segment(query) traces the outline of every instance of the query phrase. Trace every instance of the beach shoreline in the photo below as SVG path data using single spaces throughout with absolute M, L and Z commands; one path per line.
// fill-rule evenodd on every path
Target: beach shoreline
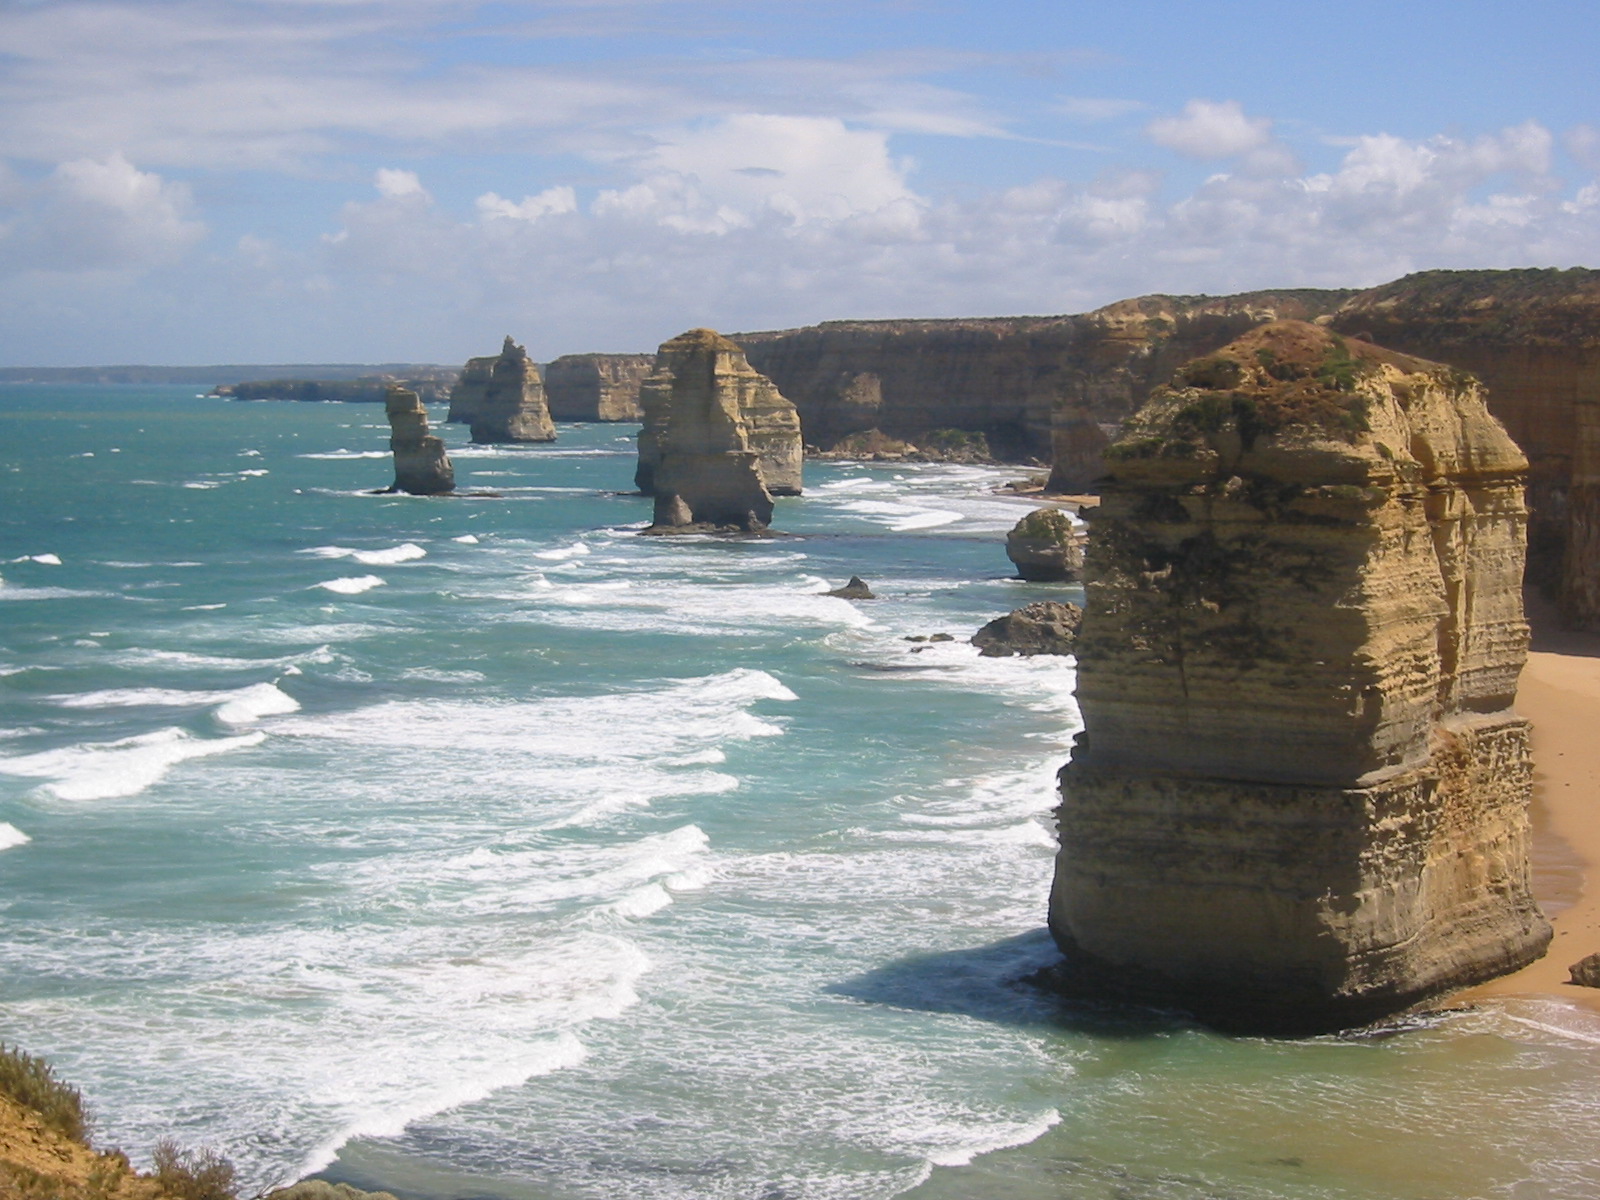
M 1532 858 L 1535 894 L 1556 932 L 1547 954 L 1523 969 L 1456 994 L 1454 999 L 1467 1001 L 1510 996 L 1547 996 L 1600 1012 L 1600 990 L 1568 983 L 1568 967 L 1600 948 L 1600 756 L 1600 635 L 1559 630 L 1556 612 L 1530 590 L 1525 604 L 1535 631 L 1530 656 L 1519 683 L 1516 710 L 1532 722 L 1534 777 Z

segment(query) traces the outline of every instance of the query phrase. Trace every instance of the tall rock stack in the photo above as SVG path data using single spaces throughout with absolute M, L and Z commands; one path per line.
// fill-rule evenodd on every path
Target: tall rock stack
M 390 444 L 395 464 L 395 480 L 389 490 L 419 495 L 444 494 L 454 490 L 454 471 L 443 442 L 439 437 L 431 435 L 426 409 L 415 392 L 392 384 L 385 394 L 385 408 L 391 430 Z
M 563 356 L 546 365 L 544 379 L 551 416 L 558 420 L 597 422 L 637 421 L 643 416 L 638 402 L 640 385 L 653 369 L 653 357 L 647 354 L 573 354 Z
M 750 367 L 740 347 L 710 329 L 693 329 L 661 345 L 653 372 L 640 387 L 640 400 L 644 415 L 636 482 L 643 493 L 656 496 L 656 528 L 701 524 L 756 529 L 770 524 L 773 495 L 798 495 L 801 490 L 802 445 L 798 413 L 770 381 Z
M 1485 408 L 1480 385 L 1460 371 L 1341 338 L 1320 327 L 1286 320 L 1263 326 L 1180 371 L 1171 386 L 1157 389 L 1110 449 L 1101 509 L 1092 514 L 1077 691 L 1087 730 L 1061 777 L 1060 851 L 1050 906 L 1050 927 L 1069 959 L 1059 973 L 1064 985 L 1188 1007 L 1214 1023 L 1241 1029 L 1299 1031 L 1362 1023 L 1440 992 L 1513 970 L 1541 954 L 1551 934 L 1531 895 L 1527 848 L 1531 776 L 1527 723 L 1510 710 L 1528 642 L 1520 596 L 1526 520 L 1523 455 Z
M 452 390 L 449 420 L 465 420 L 470 426 L 472 443 L 481 444 L 550 442 L 557 439 L 537 365 L 529 358 L 526 350 L 507 335 L 499 356 L 469 359 L 456 386 Z

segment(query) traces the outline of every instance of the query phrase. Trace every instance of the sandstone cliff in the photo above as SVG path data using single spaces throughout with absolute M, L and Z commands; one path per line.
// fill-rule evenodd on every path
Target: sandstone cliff
M 636 482 L 642 492 L 657 497 L 655 525 L 666 527 L 705 523 L 753 528 L 770 524 L 773 495 L 796 495 L 801 491 L 802 444 L 796 410 L 767 379 L 752 368 L 737 345 L 708 329 L 695 329 L 663 343 L 640 393 L 645 422 L 640 433 Z
M 1477 374 L 1487 388 L 1489 407 L 1529 458 L 1530 576 L 1558 597 L 1569 625 L 1600 629 L 1600 270 L 1429 271 L 1355 295 L 1333 315 L 1332 326 L 1342 332 L 1446 363 Z
M 387 390 L 385 401 L 386 413 L 391 429 L 390 445 L 394 456 L 395 479 L 389 490 L 424 495 L 448 493 L 454 490 L 454 471 L 442 439 L 431 434 L 426 409 L 415 392 L 392 384 Z
M 471 427 L 471 441 L 481 444 L 548 442 L 556 438 L 539 371 L 524 348 L 507 336 L 498 357 L 469 359 L 451 393 L 451 408 L 446 421 L 465 421 Z
M 1068 958 L 1061 980 L 1182 1006 L 1230 1028 L 1301 1030 L 1357 1023 L 1532 961 L 1551 935 L 1530 894 L 1527 811 L 1531 782 L 1526 723 L 1510 710 L 1528 639 L 1520 603 L 1526 460 L 1487 410 L 1471 376 L 1294 321 L 1256 328 L 1154 393 L 1109 452 L 1101 509 L 1091 515 L 1077 690 L 1087 729 L 1062 777 L 1061 844 L 1049 920 Z
M 543 375 L 550 412 L 555 420 L 598 422 L 636 421 L 643 418 L 638 398 L 640 384 L 653 368 L 653 357 L 646 354 L 574 354 L 563 356 L 546 365 Z
M 733 335 L 755 368 L 770 377 L 799 410 L 806 442 L 825 450 L 847 436 L 876 429 L 889 437 L 919 443 L 931 430 L 958 429 L 984 433 L 998 457 L 1058 461 L 1056 490 L 1079 490 L 1098 470 L 1097 455 L 1119 424 L 1175 366 L 1198 353 L 1217 348 L 1255 324 L 1278 317 L 1308 318 L 1334 310 L 1350 291 L 1283 290 L 1224 297 L 1145 297 L 1077 316 L 936 320 L 836 321 L 801 329 Z

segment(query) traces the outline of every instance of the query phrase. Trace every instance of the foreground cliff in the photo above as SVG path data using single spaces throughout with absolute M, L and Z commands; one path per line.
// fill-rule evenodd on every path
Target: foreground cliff
M 1485 408 L 1481 388 L 1467 375 L 1291 321 L 1256 329 L 1158 389 L 1110 450 L 1101 508 L 1092 515 L 1077 687 L 1087 731 L 1062 775 L 1061 842 L 1049 922 L 1068 959 L 1062 985 L 1186 1007 L 1227 1028 L 1298 1031 L 1355 1024 L 1526 964 L 1542 952 L 1551 934 L 1530 893 L 1527 808 L 1531 785 L 1527 724 L 1510 710 L 1528 639 L 1521 608 L 1526 460 Z
M 654 358 L 646 354 L 591 354 L 565 355 L 546 365 L 543 375 L 550 415 L 556 420 L 591 422 L 620 422 L 641 420 L 643 414 L 639 402 L 639 387 L 653 369 Z
M 1487 388 L 1489 408 L 1530 459 L 1530 577 L 1558 598 L 1569 625 L 1600 630 L 1600 271 L 1577 268 L 1569 270 L 1427 271 L 1358 294 L 1331 317 L 1335 330 L 1446 363 L 1477 375 Z
M 737 345 L 709 329 L 694 329 L 663 343 L 640 393 L 645 422 L 640 433 L 636 483 L 643 493 L 656 496 L 654 528 L 665 529 L 704 525 L 756 530 L 771 524 L 773 495 L 797 495 L 801 489 L 802 447 L 798 414 L 772 383 L 752 368 Z
M 1154 296 L 1119 302 L 1093 313 L 1069 316 L 939 320 L 835 321 L 809 328 L 733 335 L 755 368 L 768 376 L 799 409 L 807 443 L 826 450 L 848 436 L 872 430 L 919 444 L 931 431 L 957 429 L 983 433 L 999 457 L 1055 462 L 1055 490 L 1079 490 L 1099 474 L 1098 455 L 1120 423 L 1179 362 L 1222 345 L 1254 325 L 1279 317 L 1309 318 L 1333 311 L 1352 292 L 1308 290 L 1261 291 L 1226 297 Z

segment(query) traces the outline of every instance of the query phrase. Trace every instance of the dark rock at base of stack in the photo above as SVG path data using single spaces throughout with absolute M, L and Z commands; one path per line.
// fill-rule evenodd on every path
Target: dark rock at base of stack
M 979 648 L 980 656 L 991 657 L 1074 654 L 1083 611 L 1076 605 L 1064 602 L 1045 601 L 1029 604 L 983 626 L 971 639 L 971 644 Z
M 416 393 L 398 386 L 389 386 L 385 398 L 386 413 L 391 429 L 390 445 L 394 456 L 395 480 L 389 490 L 418 495 L 446 494 L 453 491 L 455 484 L 453 467 L 441 438 L 431 435 L 426 409 Z

